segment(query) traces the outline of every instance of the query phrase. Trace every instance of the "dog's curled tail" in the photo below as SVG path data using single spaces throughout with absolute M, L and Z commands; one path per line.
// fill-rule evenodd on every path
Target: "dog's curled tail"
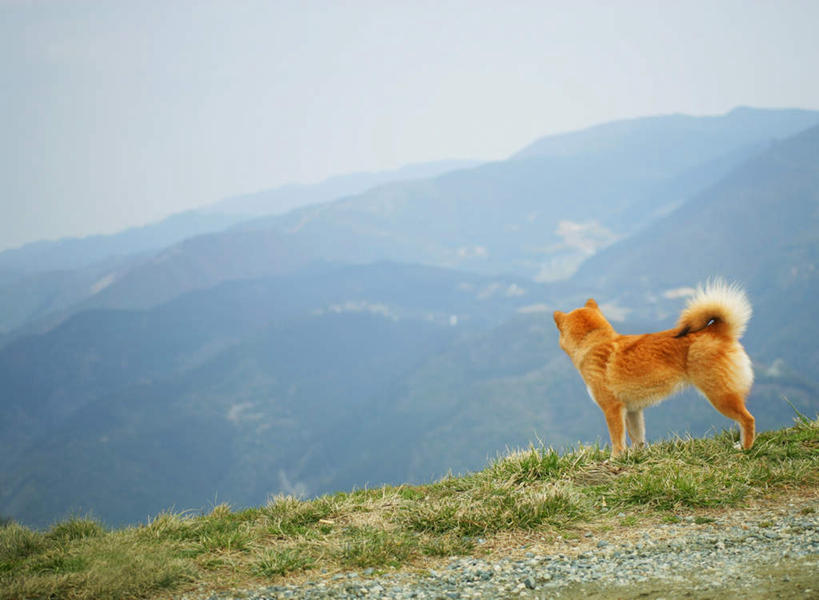
M 678 320 L 676 337 L 682 337 L 709 327 L 709 331 L 729 337 L 736 340 L 742 336 L 752 313 L 751 305 L 742 287 L 735 283 L 729 283 L 719 277 L 708 281 L 704 286 L 698 286 L 696 292 L 688 301 Z

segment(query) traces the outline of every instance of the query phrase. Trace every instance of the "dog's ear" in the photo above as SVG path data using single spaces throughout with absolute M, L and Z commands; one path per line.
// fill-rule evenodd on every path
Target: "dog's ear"
M 554 310 L 553 317 L 555 322 L 558 328 L 560 328 L 563 320 L 565 316 L 561 311 L 556 310 L 555 312 Z
M 586 303 L 585 306 L 589 308 L 598 308 L 598 304 L 596 302 L 593 298 L 589 298 Z

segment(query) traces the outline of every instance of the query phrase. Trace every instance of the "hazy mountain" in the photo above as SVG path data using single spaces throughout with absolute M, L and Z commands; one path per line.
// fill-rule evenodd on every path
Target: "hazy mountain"
M 205 214 L 194 210 L 170 216 L 158 222 L 139 227 L 130 228 L 114 234 L 88 236 L 79 238 L 67 238 L 54 241 L 42 241 L 30 243 L 17 248 L 0 252 L 0 269 L 7 269 L 29 274 L 44 273 L 84 268 L 105 261 L 137 254 L 155 251 L 190 237 L 226 228 L 242 220 L 239 216 L 217 213 Z
M 578 131 L 544 137 L 534 142 L 514 155 L 513 158 L 588 156 L 619 154 L 626 156 L 640 156 L 647 169 L 682 170 L 725 154 L 736 148 L 792 136 L 819 123 L 819 113 L 815 111 L 792 109 L 765 109 L 739 107 L 724 115 L 710 116 L 695 116 L 679 114 L 637 118 L 606 123 Z
M 200 507 L 217 496 L 220 502 L 264 501 L 267 494 L 279 491 L 297 493 L 321 487 L 319 482 L 336 480 L 337 464 L 348 470 L 364 451 L 381 452 L 371 438 L 382 434 L 366 425 L 384 387 L 441 344 L 451 329 L 432 323 L 395 321 L 365 312 L 314 316 L 260 328 L 258 335 L 190 373 L 164 381 L 119 388 L 78 409 L 29 448 L 23 459 L 3 472 L 2 512 L 41 526 L 66 509 L 92 510 L 109 522 L 139 521 L 173 504 L 179 510 Z M 355 475 L 367 481 L 366 464 Z
M 451 171 L 470 168 L 480 165 L 480 161 L 472 160 L 444 160 L 408 165 L 398 169 L 378 172 L 365 172 L 334 176 L 315 184 L 292 184 L 269 190 L 227 198 L 202 210 L 220 213 L 244 215 L 248 217 L 284 213 L 297 208 L 311 204 L 323 203 L 343 197 L 360 193 L 368 189 L 392 182 L 428 178 Z
M 389 182 L 431 177 L 447 171 L 471 167 L 481 163 L 471 160 L 445 160 L 408 165 L 394 170 L 351 174 L 332 177 L 316 184 L 294 184 L 225 199 L 200 210 L 192 210 L 172 215 L 160 221 L 110 234 L 29 243 L 17 248 L 0 252 L 0 273 L 7 271 L 21 274 L 71 270 L 85 267 L 113 258 L 159 250 L 191 237 L 223 230 L 239 222 L 259 215 L 280 214 L 301 206 L 328 201 L 364 191 Z
M 258 229 L 268 227 L 294 238 L 307 238 L 318 254 L 354 261 L 368 261 L 376 257 L 462 268 L 484 272 L 511 272 L 548 281 L 568 276 L 578 264 L 599 249 L 632 232 L 722 178 L 731 169 L 763 149 L 774 139 L 787 137 L 819 122 L 819 112 L 792 110 L 762 110 L 743 108 L 715 117 L 668 116 L 611 123 L 579 132 L 541 139 L 511 159 L 416 182 L 385 186 L 336 202 L 304 208 L 281 217 L 247 223 L 244 227 Z
M 109 259 L 92 265 L 69 270 L 27 273 L 18 272 L 4 280 L 0 279 L 0 342 L 4 333 L 20 329 L 21 325 L 37 323 L 40 329 L 47 329 L 53 324 L 61 320 L 61 313 L 75 306 L 104 287 L 120 273 L 125 271 L 131 266 L 139 263 L 141 257 L 132 255 Z M 16 335 L 26 334 L 27 330 L 15 331 Z
M 204 209 L 173 215 L 159 222 L 128 229 L 118 233 L 31 243 L 18 248 L 0 252 L 0 334 L 32 323 L 23 333 L 46 329 L 64 318 L 62 312 L 75 305 L 75 311 L 84 307 L 83 302 L 126 274 L 129 278 L 122 291 L 131 301 L 118 305 L 116 299 L 91 304 L 98 306 L 148 306 L 158 300 L 135 301 L 142 292 L 133 288 L 145 285 L 144 289 L 158 293 L 167 274 L 160 266 L 155 275 L 158 281 L 146 282 L 143 275 L 165 257 L 152 258 L 156 252 L 178 243 L 182 243 L 182 251 L 196 253 L 201 246 L 184 240 L 224 230 L 246 219 L 260 215 L 279 214 L 303 205 L 333 200 L 390 182 L 431 177 L 447 171 L 471 167 L 480 163 L 472 160 L 448 160 L 409 165 L 395 170 L 337 176 L 313 185 L 289 185 L 248 195 L 228 198 Z M 203 260 L 223 251 L 233 238 L 226 232 L 225 239 L 217 241 L 200 256 L 186 257 L 187 264 L 177 265 L 175 278 L 182 286 L 177 290 L 171 282 L 172 293 L 159 295 L 160 300 L 168 299 L 185 290 L 204 287 L 212 281 L 203 270 L 213 273 L 221 266 L 235 274 L 235 279 L 255 275 L 259 269 L 245 268 L 248 259 L 242 255 L 239 265 L 227 265 L 218 259 L 212 269 L 201 267 Z M 265 257 L 272 241 L 266 240 L 252 250 Z M 187 268 L 192 263 L 199 264 L 199 272 L 192 280 Z M 145 264 L 128 270 L 140 256 L 145 256 Z M 253 241 L 239 242 L 237 251 L 241 252 Z M 267 274 L 275 274 L 279 270 L 271 269 Z M 215 281 L 226 279 L 222 273 Z
M 602 153 L 594 135 L 588 141 L 590 153 L 515 159 L 447 173 L 433 178 L 384 185 L 354 196 L 293 211 L 285 215 L 254 220 L 221 233 L 190 239 L 127 271 L 112 274 L 107 286 L 77 308 L 104 307 L 146 307 L 225 280 L 285 273 L 312 259 L 363 263 L 379 260 L 426 264 L 489 273 L 512 273 L 545 281 L 568 276 L 584 259 L 719 180 L 726 172 L 753 153 L 774 130 L 789 131 L 816 113 L 743 110 L 739 111 L 747 121 L 757 116 L 768 124 L 754 143 L 734 135 L 719 143 L 709 136 L 711 152 L 697 155 L 670 153 L 666 160 L 652 147 Z M 725 116 L 703 118 L 710 124 L 736 120 L 736 112 Z M 653 128 L 657 137 L 666 120 L 660 119 Z M 699 131 L 692 127 L 685 138 L 695 139 Z

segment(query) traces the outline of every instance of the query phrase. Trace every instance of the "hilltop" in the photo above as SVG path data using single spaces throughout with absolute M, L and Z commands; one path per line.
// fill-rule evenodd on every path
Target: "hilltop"
M 700 536 L 685 551 L 700 551 L 736 556 L 728 546 L 787 538 L 794 584 L 803 587 L 810 582 L 809 562 L 817 553 L 814 516 L 819 480 L 819 421 L 800 417 L 792 428 L 762 433 L 750 452 L 735 450 L 736 436 L 727 432 L 708 439 L 674 439 L 611 461 L 606 450 L 583 445 L 563 455 L 549 448 L 530 448 L 500 457 L 483 470 L 421 486 L 391 486 L 334 494 L 307 501 L 278 496 L 265 505 L 236 512 L 220 504 L 203 516 L 163 513 L 140 526 L 109 531 L 91 518 L 72 518 L 39 533 L 10 522 L 0 530 L 0 598 L 153 598 L 173 596 L 201 597 L 243 589 L 263 589 L 265 597 L 312 596 L 331 588 L 352 596 L 382 593 L 387 581 L 442 581 L 451 591 L 459 580 L 464 591 L 485 578 L 501 580 L 506 572 L 533 572 L 507 591 L 526 594 L 549 583 L 550 573 L 563 573 L 568 553 L 580 568 L 617 552 L 647 569 L 643 547 L 678 555 L 682 550 L 673 540 L 633 543 L 633 532 L 644 526 L 730 522 L 733 529 Z M 757 523 L 754 530 L 743 535 L 741 520 L 731 520 L 730 512 L 790 501 L 790 516 Z M 437 572 L 452 555 L 472 558 L 448 563 L 463 571 L 444 576 Z M 551 563 L 546 571 L 537 571 L 535 563 Z M 505 565 L 482 572 L 479 567 L 492 564 Z

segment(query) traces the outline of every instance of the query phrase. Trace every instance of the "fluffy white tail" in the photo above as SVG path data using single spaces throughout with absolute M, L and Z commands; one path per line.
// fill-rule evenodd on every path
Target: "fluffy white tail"
M 678 320 L 677 327 L 679 331 L 676 337 L 681 337 L 701 330 L 710 325 L 715 333 L 719 333 L 738 340 L 744 333 L 752 313 L 752 308 L 746 294 L 740 285 L 735 283 L 729 283 L 719 277 L 708 281 L 704 286 L 698 286 L 696 292 L 688 301 Z

